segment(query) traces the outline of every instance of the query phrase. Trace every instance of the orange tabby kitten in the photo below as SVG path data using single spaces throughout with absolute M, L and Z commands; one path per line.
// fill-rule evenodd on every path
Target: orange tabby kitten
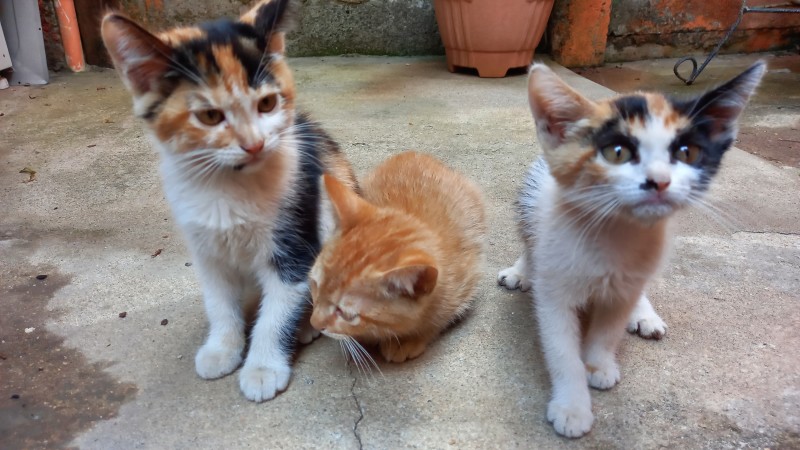
M 339 340 L 355 339 L 365 343 L 378 344 L 385 359 L 391 362 L 400 362 L 419 356 L 433 339 L 468 310 L 480 273 L 486 229 L 482 195 L 478 187 L 462 175 L 450 169 L 433 157 L 413 152 L 405 152 L 389 159 L 372 172 L 362 184 L 363 198 L 329 175 L 324 175 L 324 184 L 337 218 L 337 231 L 324 246 L 310 273 L 310 285 L 313 302 L 312 325 L 326 335 Z

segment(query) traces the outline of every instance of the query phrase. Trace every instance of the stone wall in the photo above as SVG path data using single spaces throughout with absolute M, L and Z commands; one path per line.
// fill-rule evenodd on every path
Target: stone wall
M 690 54 L 706 54 L 719 43 L 737 18 L 742 0 L 613 0 L 604 61 L 626 61 L 653 58 L 673 58 Z M 795 49 L 800 43 L 800 14 L 749 13 L 744 15 L 742 22 L 722 50 L 723 53 L 756 52 L 784 49 Z M 751 7 L 787 3 L 773 0 L 748 0 L 747 5 Z
M 298 0 L 299 14 L 295 30 L 288 34 L 287 47 L 289 56 L 316 56 L 350 54 L 393 55 L 427 55 L 444 53 L 438 31 L 433 8 L 433 0 Z M 119 9 L 151 29 L 157 30 L 183 24 L 194 24 L 223 17 L 237 17 L 253 4 L 254 0 L 75 0 L 86 59 L 89 64 L 105 66 L 109 65 L 99 34 L 99 24 L 103 11 L 108 8 Z

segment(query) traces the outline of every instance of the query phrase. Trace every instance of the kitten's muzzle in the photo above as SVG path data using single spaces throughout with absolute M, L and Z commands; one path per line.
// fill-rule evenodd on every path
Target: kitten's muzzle
M 660 193 L 664 192 L 668 188 L 670 184 L 670 180 L 662 181 L 661 180 L 657 181 L 652 179 L 648 179 L 640 185 L 640 188 L 646 191 L 654 190 Z
M 265 141 L 262 139 L 253 143 L 245 144 L 240 146 L 244 151 L 250 155 L 256 155 L 263 150 Z

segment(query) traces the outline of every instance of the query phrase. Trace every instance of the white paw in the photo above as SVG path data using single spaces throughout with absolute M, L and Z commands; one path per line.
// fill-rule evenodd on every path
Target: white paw
M 633 334 L 637 334 L 643 338 L 659 340 L 666 334 L 668 328 L 666 324 L 658 315 L 654 313 L 651 314 L 638 315 L 634 313 L 629 320 L 627 327 L 627 331 Z
M 248 365 L 247 362 L 240 372 L 240 388 L 245 397 L 250 401 L 260 402 L 272 399 L 280 392 L 286 389 L 291 375 L 291 370 L 288 366 L 274 367 L 270 367 L 254 365 Z
M 618 366 L 614 360 L 595 366 L 591 364 L 586 364 L 588 385 L 596 389 L 605 390 L 614 387 L 620 380 L 620 374 Z
M 547 416 L 548 421 L 552 423 L 554 428 L 557 433 L 566 437 L 575 438 L 580 437 L 589 432 L 592 426 L 594 420 L 590 404 L 584 405 L 572 403 L 562 403 L 552 399 L 548 405 Z
M 320 336 L 320 332 L 311 326 L 310 322 L 306 321 L 300 325 L 297 336 L 298 342 L 302 344 L 308 344 Z
M 525 278 L 517 269 L 516 265 L 500 271 L 497 278 L 498 284 L 506 287 L 507 289 L 512 290 L 519 289 L 524 292 L 530 290 L 532 286 L 531 282 Z
M 199 350 L 195 357 L 196 372 L 201 378 L 208 379 L 213 379 L 221 377 L 231 373 L 242 363 L 242 348 L 237 346 L 226 346 L 217 342 L 206 342 Z

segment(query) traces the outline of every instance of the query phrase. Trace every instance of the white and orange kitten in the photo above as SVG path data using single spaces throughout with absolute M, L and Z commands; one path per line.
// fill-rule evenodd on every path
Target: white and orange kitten
M 636 93 L 598 102 L 588 100 L 569 87 L 544 65 L 536 64 L 530 70 L 529 99 L 544 153 L 529 169 L 518 203 L 523 252 L 515 264 L 499 273 L 498 282 L 510 289 L 532 289 L 541 342 L 553 389 L 546 415 L 558 434 L 577 438 L 590 430 L 594 421 L 589 388 L 608 389 L 619 383 L 620 373 L 616 360 L 616 350 L 626 328 L 645 337 L 660 338 L 666 331 L 666 325 L 653 309 L 644 291 L 664 260 L 668 221 L 675 211 L 700 201 L 735 137 L 738 118 L 766 69 L 760 62 L 727 83 L 693 99 L 676 100 L 657 93 Z
M 270 399 L 289 385 L 291 356 L 298 332 L 303 343 L 314 338 L 310 325 L 300 334 L 297 328 L 308 304 L 307 274 L 332 224 L 330 208 L 321 195 L 320 178 L 323 172 L 333 173 L 351 187 L 355 182 L 352 171 L 336 144 L 314 123 L 295 110 L 295 85 L 284 55 L 283 37 L 289 0 L 263 0 L 237 20 L 219 20 L 194 27 L 182 27 L 154 35 L 126 17 L 112 13 L 103 19 L 102 36 L 114 63 L 133 98 L 134 113 L 142 119 L 160 156 L 164 189 L 173 214 L 186 239 L 202 289 L 210 333 L 194 359 L 198 376 L 209 380 L 229 374 L 241 365 L 246 345 L 243 301 L 249 292 L 260 292 L 258 314 L 250 335 L 249 347 L 238 380 L 243 396 L 256 402 Z

